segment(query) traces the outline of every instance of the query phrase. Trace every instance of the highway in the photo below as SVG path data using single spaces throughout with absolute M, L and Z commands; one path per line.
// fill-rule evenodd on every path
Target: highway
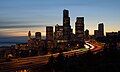
M 98 42 L 94 40 L 88 40 L 90 41 L 86 41 L 86 44 L 90 46 L 90 50 L 95 53 L 102 51 L 103 51 L 104 45 L 103 43 Z
M 24 58 L 12 59 L 12 61 L 8 62 L 1 63 L 0 65 L 1 67 L 4 66 L 4 68 L 12 68 L 10 69 L 23 66 L 28 66 L 36 64 L 46 64 L 48 61 L 50 56 L 53 55 L 55 57 L 56 57 L 60 54 L 58 53 L 54 53 L 56 54 L 51 54 L 40 56 L 28 57 Z M 71 56 L 75 54 L 73 53 L 80 54 L 87 52 L 88 49 L 83 50 L 85 49 L 77 49 L 79 50 L 74 50 L 66 52 L 64 52 L 62 53 L 66 56 L 67 54 L 67 56 Z
M 29 66 L 37 64 L 46 64 L 48 61 L 50 56 L 53 55 L 55 57 L 56 57 L 60 54 L 58 53 L 54 53 L 56 54 L 51 54 L 40 56 L 28 57 L 24 58 L 12 59 L 12 61 L 8 62 L 0 63 L 0 68 L 3 69 L 7 69 L 5 70 L 9 69 L 12 69 L 25 66 Z M 101 49 L 102 46 L 98 45 L 97 43 L 93 43 L 89 41 L 86 41 L 86 42 L 85 46 L 84 44 L 85 48 L 77 49 L 78 50 L 73 50 L 65 52 L 62 53 L 66 56 L 67 54 L 67 56 L 71 56 L 75 54 L 76 53 L 77 54 L 81 54 L 86 53 L 89 49 L 94 52 Z

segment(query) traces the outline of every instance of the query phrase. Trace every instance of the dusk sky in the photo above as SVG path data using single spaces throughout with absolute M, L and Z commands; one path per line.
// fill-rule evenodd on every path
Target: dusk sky
M 42 35 L 45 35 L 45 26 L 51 25 L 52 26 L 56 26 L 54 25 L 58 24 L 62 25 L 62 13 L 63 9 L 68 9 L 70 13 L 71 20 L 71 24 L 72 28 L 74 28 L 76 17 L 80 16 L 84 16 L 85 18 L 85 29 L 89 29 L 90 30 L 90 34 L 93 34 L 94 29 L 98 29 L 97 28 L 98 23 L 103 22 L 105 26 L 105 31 L 116 31 L 120 30 L 120 0 L 0 0 L 0 37 L 18 36 L 27 36 L 27 32 L 30 30 L 34 35 L 34 32 L 38 32 L 36 31 L 42 32 Z

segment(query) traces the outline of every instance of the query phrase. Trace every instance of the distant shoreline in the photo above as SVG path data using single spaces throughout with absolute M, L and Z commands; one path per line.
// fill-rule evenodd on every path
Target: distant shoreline
M 0 42 L 0 47 L 5 46 L 9 46 L 18 44 L 23 43 L 27 43 L 25 42 Z
M 3 46 L 9 46 L 23 43 L 27 43 L 28 37 L 26 36 L 17 36 L 19 37 L 15 36 L 17 37 L 14 36 L 12 37 L 0 37 L 0 47 Z M 45 36 L 42 36 L 42 39 L 45 39 Z M 33 37 L 34 37 L 34 36 L 33 35 Z

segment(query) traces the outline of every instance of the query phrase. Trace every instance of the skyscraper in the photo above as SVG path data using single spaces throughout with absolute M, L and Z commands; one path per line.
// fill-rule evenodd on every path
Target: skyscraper
M 84 46 L 84 17 L 78 17 L 76 18 L 75 29 L 75 34 L 77 39 L 76 40 L 78 44 L 76 45 L 82 47 Z
M 54 47 L 54 42 L 53 31 L 53 27 L 51 26 L 47 26 L 46 29 L 46 34 L 47 46 L 46 44 L 48 52 L 48 53 L 51 52 Z
M 65 38 L 65 39 L 69 40 L 70 38 L 71 29 L 70 22 L 69 11 L 64 9 L 63 12 L 63 34 Z
M 63 12 L 63 26 L 70 26 L 70 22 L 69 11 L 64 9 Z
M 63 26 L 59 26 L 58 23 L 55 27 L 55 38 L 56 40 L 63 39 Z
M 104 36 L 104 25 L 105 24 L 102 23 L 98 24 L 98 26 L 99 36 L 102 37 Z
M 75 29 L 75 33 L 78 39 L 84 40 L 84 17 L 78 17 L 76 18 Z
M 53 39 L 53 27 L 51 26 L 47 26 L 46 29 L 46 40 L 48 41 L 52 41 Z

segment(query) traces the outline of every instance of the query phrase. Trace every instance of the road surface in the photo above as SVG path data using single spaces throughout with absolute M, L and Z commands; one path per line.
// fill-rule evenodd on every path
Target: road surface
M 1 69 L 5 70 L 17 68 L 21 67 L 34 65 L 37 64 L 46 64 L 48 61 L 50 56 L 53 55 L 55 57 L 56 57 L 60 54 L 58 53 L 54 53 L 56 54 L 51 54 L 40 56 L 28 57 L 24 58 L 12 59 L 12 61 L 8 62 L 0 63 L 0 71 Z M 102 46 L 101 46 L 96 43 L 91 43 L 90 41 L 86 41 L 85 48 L 74 50 L 69 51 L 65 52 L 62 53 L 66 56 L 67 54 L 67 56 L 71 56 L 75 54 L 76 53 L 77 54 L 81 54 L 86 53 L 89 49 L 94 52 L 101 49 Z

